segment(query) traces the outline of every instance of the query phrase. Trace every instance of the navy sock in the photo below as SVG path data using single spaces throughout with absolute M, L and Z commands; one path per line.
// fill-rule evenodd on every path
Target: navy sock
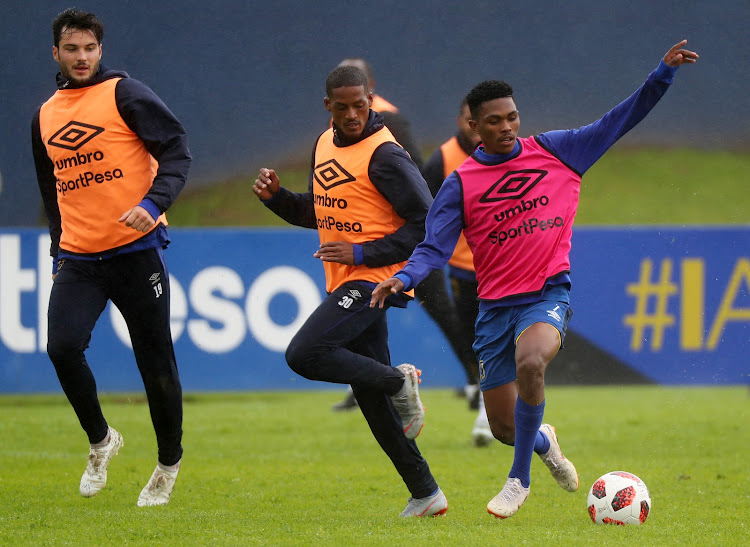
M 539 405 L 533 406 L 525 403 L 519 396 L 516 401 L 514 422 L 515 426 L 514 459 L 509 475 L 510 478 L 519 478 L 522 485 L 527 489 L 530 485 L 530 469 L 532 456 L 539 439 L 539 428 L 542 423 L 545 405 L 544 401 Z
M 538 454 L 546 454 L 549 450 L 550 446 L 550 442 L 546 435 L 542 432 L 538 431 L 534 447 L 534 451 Z

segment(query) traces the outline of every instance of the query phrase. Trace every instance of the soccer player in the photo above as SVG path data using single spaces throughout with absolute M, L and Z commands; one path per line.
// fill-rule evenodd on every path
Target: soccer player
M 336 68 L 327 75 L 324 105 L 333 117 L 332 127 L 321 134 L 315 144 L 312 157 L 308 193 L 293 193 L 282 186 L 274 169 L 261 168 L 252 189 L 266 206 L 289 223 L 319 230 L 320 245 L 313 256 L 323 261 L 328 295 L 295 335 L 286 351 L 286 360 L 291 369 L 307 379 L 351 385 L 362 412 L 374 436 L 401 476 L 411 495 L 401 517 L 437 515 L 447 512 L 447 500 L 432 475 L 414 440 L 422 428 L 425 413 L 418 394 L 419 371 L 410 363 L 391 367 L 387 336 L 386 309 L 391 306 L 405 307 L 411 296 L 399 294 L 385 299 L 382 308 L 370 308 L 371 289 L 400 269 L 415 247 L 424 238 L 424 223 L 431 198 L 418 168 L 384 125 L 382 116 L 371 109 L 372 99 L 366 75 L 358 67 L 344 66 Z
M 170 243 L 164 214 L 185 184 L 191 160 L 184 128 L 162 101 L 147 86 L 124 73 L 101 66 L 103 26 L 94 14 L 68 8 L 57 16 L 52 25 L 54 45 L 51 52 L 59 67 L 56 93 L 37 110 L 32 121 L 32 145 L 39 187 L 49 222 L 54 281 L 49 301 L 47 350 L 62 387 L 90 441 L 88 462 L 78 487 L 83 497 L 93 497 L 106 486 L 108 465 L 123 444 L 123 436 L 105 420 L 98 399 L 96 382 L 84 354 L 97 320 L 109 299 L 119 308 L 127 324 L 137 365 L 143 380 L 158 444 L 158 465 L 138 498 L 137 506 L 163 505 L 168 502 L 179 471 L 182 453 L 182 393 L 171 339 L 169 278 L 162 251 Z
M 400 111 L 398 107 L 384 98 L 375 91 L 376 83 L 371 65 L 362 58 L 350 57 L 342 60 L 338 66 L 353 66 L 358 68 L 366 74 L 370 91 L 373 95 L 372 109 L 382 115 L 384 123 L 396 140 L 408 153 L 421 172 L 423 165 L 422 153 L 413 135 L 409 121 Z
M 683 48 L 686 39 L 671 47 L 657 67 L 631 96 L 593 123 L 578 129 L 551 131 L 529 138 L 518 138 L 520 119 L 510 84 L 500 81 L 486 81 L 476 85 L 466 97 L 472 116 L 470 124 L 480 137 L 483 144 L 444 182 L 428 215 L 425 241 L 418 246 L 405 267 L 373 290 L 371 306 L 382 306 L 385 300 L 413 287 L 432 269 L 443 267 L 451 255 L 462 230 L 474 255 L 480 303 L 474 347 L 479 359 L 481 386 L 493 435 L 503 443 L 514 446 L 514 460 L 504 487 L 487 505 L 488 512 L 503 519 L 514 515 L 526 500 L 530 490 L 530 468 L 533 451 L 539 454 L 560 486 L 569 491 L 578 490 L 579 482 L 574 465 L 563 456 L 553 427 L 542 423 L 545 405 L 544 370 L 562 346 L 571 311 L 569 297 L 571 282 L 569 256 L 573 222 L 577 207 L 582 175 L 621 137 L 643 119 L 668 89 L 679 66 L 697 62 L 698 54 Z
M 476 408 L 478 412 L 472 431 L 472 442 L 477 447 L 489 446 L 494 440 L 487 417 L 483 399 L 479 391 L 478 365 L 472 346 L 474 339 L 474 326 L 479 309 L 477 297 L 477 284 L 472 253 L 462 233 L 451 257 L 448 262 L 448 268 L 451 291 L 452 306 L 456 311 L 456 352 L 466 372 L 468 382 L 466 390 L 470 403 L 473 399 L 472 392 L 476 391 Z M 444 143 L 430 156 L 423 170 L 423 174 L 432 195 L 436 196 L 445 179 L 473 153 L 479 143 L 479 136 L 470 126 L 471 114 L 465 97 L 461 103 L 456 121 L 458 129 L 454 136 Z M 435 270 L 428 275 L 428 279 L 436 272 L 443 270 Z M 429 300 L 429 293 L 424 295 L 425 300 Z M 422 282 L 418 287 L 423 287 L 426 282 Z
M 445 275 L 442 270 L 434 270 L 415 289 L 416 299 L 442 331 L 464 369 L 468 381 L 465 390 L 471 409 L 477 409 L 479 402 L 478 374 L 475 357 L 470 342 L 466 345 L 456 308 L 448 293 Z M 411 130 L 408 120 L 402 115 L 397 107 L 375 92 L 375 79 L 371 65 L 361 58 L 350 57 L 342 60 L 338 66 L 353 66 L 359 68 L 366 74 L 370 91 L 373 95 L 372 109 L 382 115 L 384 123 L 396 140 L 408 153 L 421 171 L 423 167 L 422 155 Z M 357 407 L 357 401 L 350 387 L 345 398 L 333 406 L 335 411 L 351 410 Z

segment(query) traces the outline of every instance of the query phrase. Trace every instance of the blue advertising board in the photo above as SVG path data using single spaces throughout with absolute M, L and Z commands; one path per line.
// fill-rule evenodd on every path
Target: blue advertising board
M 750 228 L 694 228 L 661 227 L 657 228 L 577 228 L 574 232 L 572 264 L 574 315 L 570 330 L 651 382 L 663 384 L 747 384 L 750 370 L 744 357 L 750 347 Z M 319 243 L 315 231 L 296 229 L 170 229 L 173 241 L 166 253 L 172 288 L 172 330 L 183 387 L 187 390 L 305 389 L 330 386 L 301 379 L 286 366 L 283 353 L 291 337 L 325 295 L 322 264 L 312 256 Z M 46 354 L 46 310 L 51 284 L 48 234 L 40 229 L 0 230 L 0 393 L 59 391 L 57 378 Z M 463 371 L 443 335 L 416 302 L 404 310 L 389 310 L 390 345 L 393 362 L 412 362 L 424 370 L 425 386 L 456 386 L 464 384 Z M 129 345 L 127 330 L 118 311 L 110 305 L 97 323 L 87 355 L 101 391 L 141 390 L 142 386 Z

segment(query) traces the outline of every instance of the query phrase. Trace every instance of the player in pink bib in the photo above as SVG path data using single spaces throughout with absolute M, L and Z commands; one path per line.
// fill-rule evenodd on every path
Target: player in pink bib
M 578 490 L 579 481 L 575 466 L 562 454 L 553 426 L 542 423 L 545 405 L 544 378 L 546 368 L 562 346 L 571 312 L 569 295 L 571 283 L 569 255 L 582 175 L 621 137 L 641 121 L 664 95 L 680 65 L 695 63 L 699 55 L 683 48 L 686 39 L 671 47 L 657 67 L 631 96 L 593 123 L 576 129 L 546 132 L 529 138 L 518 138 L 520 120 L 510 84 L 496 80 L 481 82 L 467 96 L 473 130 L 481 137 L 482 145 L 455 171 L 446 178 L 427 215 L 425 240 L 418 245 L 404 268 L 374 288 L 370 306 L 381 306 L 388 295 L 417 286 L 429 272 L 448 263 L 462 229 L 473 255 L 478 284 L 479 307 L 474 348 L 478 358 L 481 387 L 493 436 L 505 444 L 514 446 L 514 461 L 503 489 L 487 505 L 488 512 L 502 519 L 514 515 L 530 493 L 530 468 L 533 452 L 538 453 L 560 486 L 570 492 Z

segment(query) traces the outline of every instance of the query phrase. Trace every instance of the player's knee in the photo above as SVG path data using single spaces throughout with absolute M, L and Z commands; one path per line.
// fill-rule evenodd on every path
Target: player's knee
M 288 366 L 299 375 L 309 379 L 316 379 L 314 372 L 317 368 L 317 364 L 320 358 L 320 352 L 307 345 L 297 343 L 293 340 L 288 347 L 286 351 L 285 356 Z
M 519 382 L 534 382 L 543 381 L 547 363 L 545 361 L 540 355 L 528 355 L 517 358 L 516 368 L 516 372 Z
M 48 356 L 56 368 L 64 365 L 69 362 L 80 358 L 83 349 L 77 343 L 73 343 L 70 339 L 62 336 L 54 336 L 50 334 L 48 339 L 47 350 Z

